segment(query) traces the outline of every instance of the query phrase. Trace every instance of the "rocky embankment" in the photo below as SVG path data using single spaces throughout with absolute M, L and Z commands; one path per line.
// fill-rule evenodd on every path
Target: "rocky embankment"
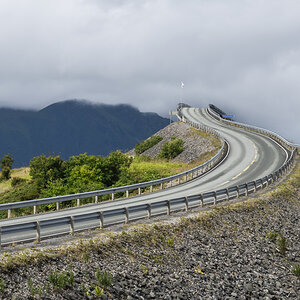
M 164 139 L 151 148 L 141 154 L 153 158 L 157 157 L 165 143 L 171 140 L 172 137 L 176 137 L 181 139 L 185 142 L 184 145 L 184 151 L 177 156 L 173 161 L 178 161 L 186 163 L 192 162 L 198 159 L 204 154 L 215 150 L 221 146 L 220 141 L 215 137 L 213 135 L 202 132 L 193 128 L 189 125 L 185 123 L 181 122 L 174 122 L 154 134 L 154 136 L 160 136 Z M 130 155 L 135 155 L 134 149 L 129 152 Z
M 146 226 L 123 227 L 124 231 L 111 237 L 106 233 L 106 241 L 100 238 L 105 232 L 95 231 L 92 239 L 83 241 L 79 240 L 76 244 L 54 250 L 33 250 L 19 254 L 3 254 L 1 265 L 0 284 L 1 299 L 174 299 L 299 299 L 300 295 L 300 184 L 300 167 L 290 180 L 279 187 L 271 187 L 275 191 L 262 194 L 240 203 L 217 207 L 209 211 L 202 211 L 195 217 L 182 218 L 175 224 L 156 222 Z

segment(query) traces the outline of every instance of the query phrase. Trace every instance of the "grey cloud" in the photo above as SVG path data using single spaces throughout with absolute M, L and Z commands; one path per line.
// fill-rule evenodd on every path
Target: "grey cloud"
M 239 120 L 260 125 L 279 132 L 288 138 L 300 142 L 300 134 L 298 116 L 300 109 L 299 97 L 300 93 L 300 2 L 295 0 L 278 1 L 218 0 L 129 0 L 125 1 L 67 0 L 59 1 L 3 0 L 0 9 L 0 56 L 1 60 L 0 77 L 0 106 L 31 108 L 40 108 L 53 102 L 73 98 L 89 99 L 95 102 L 114 103 L 126 102 L 134 105 L 143 111 L 154 111 L 165 114 L 179 102 L 182 92 L 184 101 L 194 106 L 204 106 L 211 102 L 222 107 L 229 112 L 234 112 Z M 181 80 L 185 82 L 185 87 L 181 92 L 179 84 Z

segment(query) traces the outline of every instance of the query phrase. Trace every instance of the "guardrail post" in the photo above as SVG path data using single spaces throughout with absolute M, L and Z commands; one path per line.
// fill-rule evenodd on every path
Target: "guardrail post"
M 11 209 L 8 209 L 8 218 L 11 218 Z
M 36 231 L 37 229 L 36 238 L 36 242 L 39 243 L 40 243 L 41 238 L 40 231 L 40 221 L 37 221 L 36 224 Z
M 126 207 L 125 210 L 125 223 L 126 225 L 129 221 L 129 216 L 128 207 Z
M 59 202 L 56 202 L 56 210 L 59 210 Z
M 112 193 L 112 200 L 114 200 L 114 193 Z
M 77 199 L 77 207 L 81 206 L 80 205 L 80 199 Z
M 151 185 L 150 188 L 150 193 L 154 192 L 153 191 L 153 185 Z
M 216 205 L 217 201 L 217 194 L 215 190 L 214 192 L 214 205 Z
M 235 186 L 237 187 L 237 198 L 241 197 L 240 196 L 240 191 L 239 186 Z
M 170 200 L 167 200 L 167 215 L 170 215 Z
M 185 174 L 185 182 L 187 182 L 187 174 Z
M 170 187 L 172 187 L 172 179 L 170 182 Z
M 248 196 L 248 183 L 246 183 L 246 185 L 245 196 Z
M 163 183 L 161 183 L 160 188 L 162 191 L 163 187 Z
M 147 204 L 148 220 L 149 219 L 151 218 L 151 203 Z
M 257 190 L 257 187 L 256 180 L 254 180 L 254 192 L 258 191 Z
M 188 203 L 188 199 L 189 198 L 185 197 L 185 211 L 188 211 L 189 206 Z
M 95 202 L 97 205 L 98 201 L 98 196 L 95 196 Z
M 70 234 L 73 235 L 74 235 L 74 217 L 72 216 L 70 216 Z
M 228 202 L 229 200 L 229 189 L 227 187 L 226 192 L 226 196 Z
M 203 207 L 203 195 L 202 194 L 198 195 L 200 196 L 200 207 Z
M 103 213 L 104 212 L 100 211 L 100 216 L 99 217 L 100 221 L 99 219 L 100 225 L 100 229 L 104 228 L 103 227 Z
M 37 212 L 37 206 L 35 204 L 33 207 L 33 214 L 36 214 Z
M 271 175 L 271 185 L 274 181 L 274 178 L 273 173 L 269 175 Z
M 2 247 L 1 239 L 2 237 L 2 229 L 0 226 L 0 251 Z
M 138 191 L 138 195 L 141 195 L 141 188 L 139 186 Z
M 126 190 L 126 198 L 130 197 L 129 196 L 129 190 Z

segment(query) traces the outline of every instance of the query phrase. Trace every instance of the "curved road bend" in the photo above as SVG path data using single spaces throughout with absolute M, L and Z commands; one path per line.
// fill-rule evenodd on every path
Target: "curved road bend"
M 205 109 L 189 108 L 183 108 L 182 112 L 185 117 L 194 122 L 197 122 L 211 127 L 218 131 L 229 143 L 231 148 L 227 159 L 219 166 L 204 176 L 172 188 L 130 198 L 104 202 L 99 204 L 90 205 L 47 213 L 22 217 L 14 219 L 7 219 L 0 222 L 0 226 L 25 223 L 35 221 L 94 212 L 103 211 L 139 204 L 152 203 L 158 201 L 171 199 L 220 189 L 254 180 L 270 174 L 281 166 L 286 160 L 288 153 L 277 143 L 266 137 L 224 124 L 216 120 L 207 113 Z

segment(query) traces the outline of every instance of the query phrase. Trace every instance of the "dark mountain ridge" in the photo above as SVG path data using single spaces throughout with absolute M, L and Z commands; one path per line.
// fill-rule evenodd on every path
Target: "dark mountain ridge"
M 77 155 L 81 153 L 108 155 L 111 151 L 120 150 L 126 151 L 135 146 L 135 144 L 145 139 L 168 124 L 168 119 L 162 117 L 155 113 L 143 113 L 131 106 L 126 104 L 117 105 L 97 104 L 93 104 L 86 101 L 72 100 L 51 104 L 40 111 L 21 110 L 0 108 L 0 157 L 8 153 L 12 154 L 15 161 L 14 167 L 27 166 L 32 157 L 40 155 L 59 154 L 65 159 L 73 155 Z

